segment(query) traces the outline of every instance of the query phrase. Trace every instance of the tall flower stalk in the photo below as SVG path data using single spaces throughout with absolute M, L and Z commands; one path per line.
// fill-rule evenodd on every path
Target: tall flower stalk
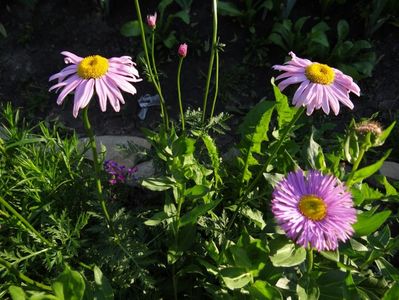
M 146 38 L 144 28 L 144 24 L 142 18 L 140 6 L 138 0 L 135 0 L 135 7 L 140 28 L 141 35 L 144 53 L 145 53 L 145 60 L 147 67 L 148 74 L 160 98 L 161 109 L 161 113 L 165 128 L 168 130 L 169 128 L 169 119 L 166 105 L 156 69 L 154 55 L 154 42 L 155 26 L 152 26 L 152 52 L 151 50 L 152 56 L 152 60 L 150 60 L 150 56 L 148 51 Z
M 207 106 L 208 97 L 209 93 L 210 85 L 212 74 L 215 57 L 218 50 L 217 45 L 218 20 L 217 15 L 217 0 L 212 0 L 213 4 L 213 31 L 212 42 L 210 58 L 206 83 L 204 96 L 203 101 L 203 110 L 202 123 L 204 124 L 205 122 Z M 215 74 L 215 83 L 218 83 L 218 65 L 217 67 L 217 74 Z M 216 93 L 218 89 L 216 85 L 215 89 Z M 217 60 L 217 65 L 218 63 L 218 58 Z
M 83 110 L 83 119 L 84 125 L 89 141 L 93 156 L 93 162 L 95 174 L 96 190 L 98 199 L 99 199 L 107 224 L 108 228 L 115 237 L 115 233 L 111 218 L 107 208 L 106 202 L 104 198 L 100 176 L 100 172 L 101 168 L 100 163 L 98 158 L 96 142 L 95 143 L 94 135 L 88 116 L 88 105 Z
M 183 109 L 181 95 L 181 84 L 180 86 L 181 70 L 182 64 L 184 59 L 187 54 L 187 46 L 186 44 L 182 44 L 181 46 L 180 44 L 179 50 L 178 52 L 180 57 L 179 60 L 177 75 L 177 88 L 179 105 L 181 118 L 182 128 L 184 132 L 185 130 L 185 122 Z

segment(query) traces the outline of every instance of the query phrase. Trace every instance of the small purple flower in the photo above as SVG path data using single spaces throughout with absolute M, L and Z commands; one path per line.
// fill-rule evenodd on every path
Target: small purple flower
M 350 238 L 354 231 L 352 226 L 356 221 L 356 211 L 353 207 L 352 198 L 345 185 L 332 175 L 324 175 L 320 172 L 315 170 L 309 170 L 306 175 L 301 169 L 288 174 L 285 178 L 278 183 L 273 192 L 272 211 L 277 222 L 286 233 L 287 236 L 298 244 L 304 247 L 311 246 L 319 251 L 328 250 L 335 250 L 338 246 L 338 241 L 345 241 Z
M 104 167 L 105 171 L 112 177 L 108 180 L 111 185 L 114 185 L 118 183 L 125 183 L 128 178 L 132 176 L 136 171 L 137 173 L 137 167 L 130 168 L 126 169 L 126 167 L 122 165 L 120 165 L 114 161 L 112 160 L 106 160 L 104 163 Z

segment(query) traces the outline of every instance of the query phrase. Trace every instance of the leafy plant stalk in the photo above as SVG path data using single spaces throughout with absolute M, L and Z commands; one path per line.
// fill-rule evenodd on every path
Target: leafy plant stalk
M 267 160 L 258 174 L 243 194 L 239 196 L 239 201 L 235 210 L 234 211 L 233 216 L 230 220 L 228 224 L 227 228 L 225 232 L 229 232 L 233 223 L 234 223 L 235 219 L 240 211 L 241 211 L 242 207 L 248 200 L 246 199 L 249 193 L 253 190 L 265 171 L 277 154 L 286 138 L 292 130 L 294 126 L 300 117 L 303 113 L 305 109 L 303 107 L 299 108 L 294 116 L 283 132 L 278 142 L 271 153 Z M 221 248 L 224 249 L 224 247 Z
M 2 258 L 0 256 L 0 265 L 1 265 L 8 269 L 8 271 L 14 275 L 22 281 L 29 285 L 34 286 L 43 290 L 50 291 L 52 291 L 52 288 L 49 286 L 42 283 L 36 281 L 30 278 L 17 270 L 13 265 Z
M 181 69 L 184 58 L 185 57 L 180 57 L 178 66 L 177 79 L 177 86 L 178 98 L 180 110 L 182 127 L 183 131 L 185 131 L 185 124 L 183 108 L 182 104 L 181 93 L 180 79 L 181 75 Z
M 207 77 L 205 90 L 203 102 L 203 110 L 202 123 L 204 124 L 205 120 L 207 104 L 208 97 L 213 67 L 215 56 L 216 51 L 217 53 L 217 28 L 218 24 L 217 13 L 217 0 L 213 0 L 213 31 L 212 44 L 210 58 Z
M 147 44 L 141 12 L 139 2 L 138 0 L 135 0 L 135 7 L 139 23 L 143 47 L 145 55 L 146 62 L 151 81 L 154 85 L 160 98 L 161 106 L 161 112 L 164 125 L 167 130 L 169 129 L 169 120 L 165 102 L 158 77 L 158 75 L 153 74 L 157 72 L 155 67 L 154 71 L 153 68 L 155 65 L 153 52 L 154 44 L 154 37 L 152 43 L 152 56 L 154 64 L 152 68 L 148 51 Z M 154 30 L 153 33 L 154 35 Z
M 51 247 L 53 247 L 52 243 L 42 236 L 26 219 L 20 214 L 4 199 L 0 196 L 0 203 L 11 213 L 22 222 L 27 229 L 37 237 L 44 243 Z

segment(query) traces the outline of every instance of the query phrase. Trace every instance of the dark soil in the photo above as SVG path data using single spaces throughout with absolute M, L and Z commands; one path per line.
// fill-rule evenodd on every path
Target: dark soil
M 107 57 L 129 55 L 137 62 L 137 56 L 141 51 L 141 40 L 137 38 L 127 38 L 122 36 L 119 31 L 123 23 L 136 18 L 133 1 L 110 1 L 111 6 L 108 14 L 104 13 L 96 1 L 58 0 L 15 1 L 0 1 L 0 21 L 7 30 L 8 37 L 0 39 L 0 102 L 10 101 L 22 109 L 26 117 L 32 121 L 60 119 L 67 127 L 83 132 L 82 122 L 72 117 L 72 99 L 67 99 L 62 107 L 55 105 L 56 95 L 47 91 L 50 85 L 48 78 L 65 66 L 60 51 L 68 50 L 81 56 L 97 54 Z M 220 99 L 217 106 L 218 111 L 229 111 L 234 114 L 240 116 L 252 105 L 265 96 L 271 97 L 270 77 L 277 75 L 269 69 L 272 64 L 281 64 L 287 54 L 262 43 L 262 38 L 269 33 L 264 28 L 269 26 L 273 21 L 267 17 L 264 21 L 267 26 L 263 26 L 261 21 L 255 24 L 259 38 L 251 38 L 247 28 L 232 18 L 220 17 L 219 26 L 220 41 L 226 44 L 225 50 L 221 55 Z M 351 97 L 356 107 L 353 111 L 343 108 L 341 116 L 326 118 L 335 121 L 339 118 L 341 126 L 352 117 L 358 118 L 371 116 L 375 112 L 380 111 L 379 119 L 385 126 L 399 117 L 399 67 L 399 29 L 387 23 L 373 36 L 377 54 L 381 59 L 375 69 L 372 77 L 359 82 L 362 92 L 361 98 Z M 209 3 L 204 1 L 193 1 L 190 26 L 176 20 L 171 27 L 177 31 L 178 41 L 189 43 L 189 54 L 185 61 L 182 72 L 182 82 L 184 105 L 194 107 L 201 107 L 209 56 L 206 46 L 212 34 L 211 21 L 211 9 Z M 134 96 L 126 95 L 126 104 L 122 108 L 120 114 L 110 110 L 102 114 L 96 102 L 92 100 L 91 119 L 97 134 L 140 134 L 139 127 L 154 127 L 159 121 L 159 108 L 152 108 L 144 122 L 140 121 L 137 117 L 138 108 L 137 101 L 143 94 L 156 94 L 151 85 L 144 81 L 136 84 L 138 94 Z M 165 97 L 173 117 L 177 116 L 176 86 L 177 48 L 168 49 L 159 44 L 159 69 L 163 75 L 162 81 Z M 143 16 L 156 10 L 158 1 L 141 1 Z M 306 3 L 297 3 L 297 7 L 306 14 Z M 232 125 L 234 131 L 239 118 L 233 118 Z M 399 136 L 397 129 L 392 140 L 398 140 Z M 399 160 L 397 151 L 391 159 Z M 312 13 L 315 7 L 310 7 L 308 14 Z M 22 3 L 32 3 L 31 7 Z

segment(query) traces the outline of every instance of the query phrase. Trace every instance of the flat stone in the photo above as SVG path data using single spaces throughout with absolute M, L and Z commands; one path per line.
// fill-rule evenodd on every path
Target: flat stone
M 106 135 L 104 136 L 97 136 L 95 137 L 97 149 L 97 153 L 101 153 L 105 147 L 106 152 L 105 156 L 105 160 L 112 160 L 116 162 L 120 165 L 123 165 L 127 167 L 133 167 L 137 162 L 140 150 L 149 150 L 151 146 L 149 142 L 145 139 L 140 137 L 134 136 L 118 136 Z M 89 159 L 93 158 L 91 149 L 84 154 Z M 81 147 L 88 142 L 88 138 L 81 138 Z M 131 148 L 133 151 L 136 146 L 138 152 L 130 151 Z M 129 151 L 123 150 L 126 146 Z
M 399 163 L 394 162 L 390 161 L 385 161 L 380 169 L 380 173 L 385 176 L 390 178 L 393 179 L 399 180 Z

